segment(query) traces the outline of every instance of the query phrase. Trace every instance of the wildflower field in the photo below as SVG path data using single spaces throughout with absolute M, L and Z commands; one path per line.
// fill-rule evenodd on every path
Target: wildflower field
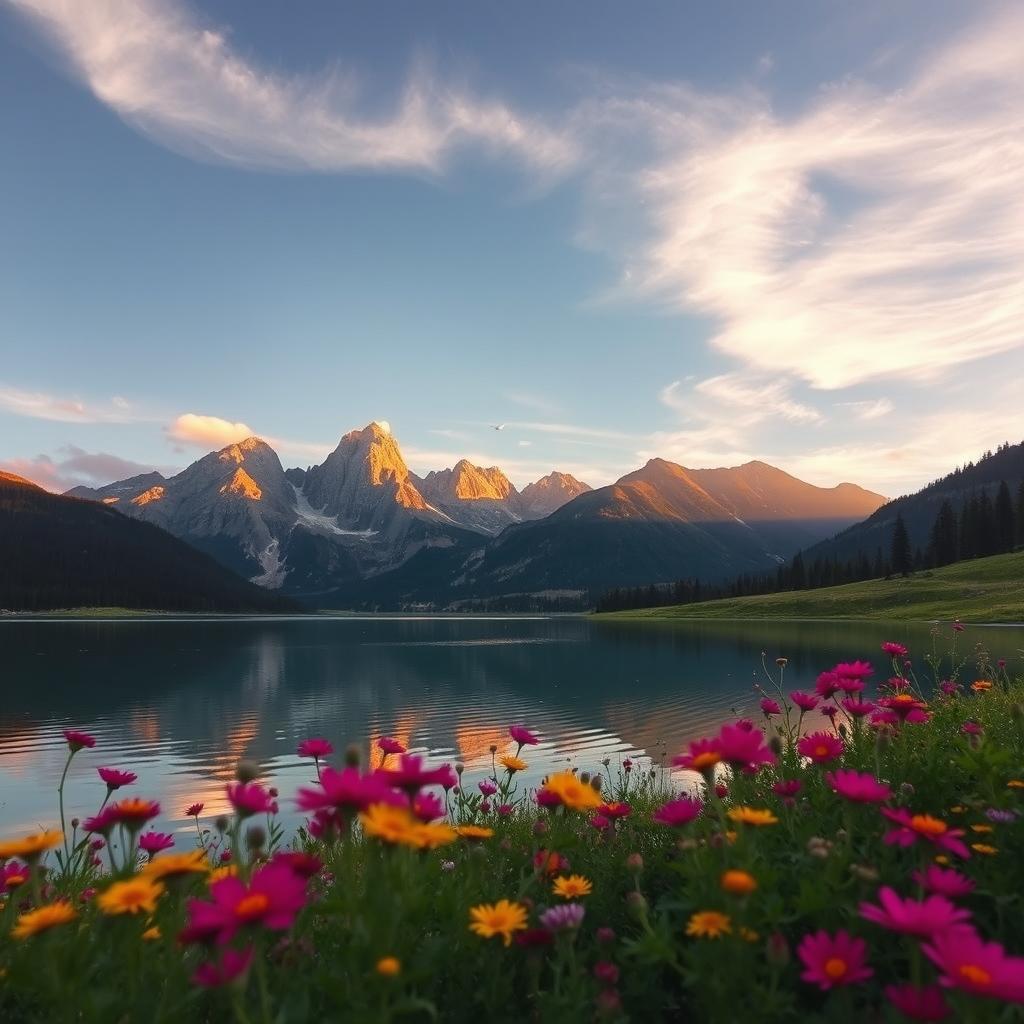
M 784 658 L 765 666 L 758 722 L 737 720 L 696 741 L 663 768 L 608 761 L 546 778 L 538 790 L 519 783 L 538 738 L 527 726 L 511 725 L 507 750 L 494 749 L 490 771 L 474 776 L 460 765 L 432 765 L 384 738 L 369 765 L 315 737 L 302 743 L 311 781 L 292 795 L 262 785 L 253 766 L 242 764 L 228 795 L 234 814 L 212 821 L 194 804 L 192 849 L 159 830 L 161 808 L 132 794 L 133 774 L 100 768 L 94 808 L 64 808 L 62 778 L 50 831 L 0 838 L 0 1020 L 97 1022 L 502 1021 L 1021 1021 L 1024 1001 L 1024 683 L 981 653 L 980 678 L 964 686 L 956 622 L 945 651 L 911 652 L 892 642 L 871 658 L 823 670 L 812 692 L 789 692 Z M 285 800 L 308 816 L 297 834 L 287 836 L 275 818 Z M 94 738 L 69 729 L 67 764 Z

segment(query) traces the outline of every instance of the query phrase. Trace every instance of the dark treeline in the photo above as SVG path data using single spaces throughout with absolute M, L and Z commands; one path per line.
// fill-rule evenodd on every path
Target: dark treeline
M 809 561 L 798 551 L 788 564 L 780 565 L 774 572 L 744 574 L 728 582 L 711 583 L 697 579 L 681 579 L 674 583 L 612 589 L 597 600 L 595 609 L 600 612 L 683 604 L 719 599 L 820 588 L 940 567 L 964 560 L 1011 552 L 1024 544 L 1024 480 L 1019 484 L 1015 497 L 1004 479 L 1000 481 L 992 498 L 989 487 L 970 492 L 955 509 L 950 498 L 941 502 L 925 548 L 913 548 L 901 514 L 897 515 L 892 541 L 887 552 L 878 547 L 871 558 L 865 552 L 847 560 L 818 557 Z M 958 478 L 968 470 L 967 466 L 951 475 Z

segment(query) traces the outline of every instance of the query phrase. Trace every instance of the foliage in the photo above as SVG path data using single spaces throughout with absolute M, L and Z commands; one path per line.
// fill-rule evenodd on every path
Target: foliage
M 235 813 L 206 825 L 195 805 L 195 852 L 163 852 L 150 801 L 118 798 L 131 777 L 105 769 L 106 796 L 96 814 L 66 831 L 0 844 L 0 885 L 8 893 L 0 914 L 0 1018 L 6 1022 L 51 1021 L 468 1021 L 848 1021 L 905 1019 L 899 1007 L 930 1007 L 957 1020 L 1010 1021 L 1024 995 L 1022 895 L 1024 878 L 1024 686 L 983 656 L 981 681 L 963 688 L 960 624 L 917 658 L 931 680 L 918 679 L 901 645 L 888 643 L 877 696 L 868 697 L 872 666 L 854 661 L 822 673 L 814 694 L 787 694 L 784 657 L 763 669 L 764 733 L 749 721 L 724 725 L 675 759 L 683 776 L 646 763 L 604 761 L 590 773 L 552 775 L 537 793 L 519 784 L 535 736 L 519 726 L 478 776 L 460 765 L 431 767 L 384 738 L 375 765 L 362 769 L 351 752 L 336 769 L 327 740 L 307 739 L 299 753 L 311 758 L 311 782 L 295 796 L 308 825 L 286 841 L 276 823 L 277 799 L 244 764 L 227 792 Z M 68 731 L 68 762 L 93 738 Z

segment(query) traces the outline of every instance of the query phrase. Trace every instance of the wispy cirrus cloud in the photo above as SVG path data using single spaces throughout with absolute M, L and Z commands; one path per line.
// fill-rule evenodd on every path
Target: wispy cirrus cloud
M 0 410 L 15 415 L 44 420 L 73 423 L 125 423 L 136 422 L 154 418 L 141 412 L 124 398 L 116 396 L 104 401 L 87 401 L 63 395 L 20 389 L 0 384 Z
M 850 410 L 860 420 L 868 421 L 878 419 L 889 415 L 895 407 L 892 401 L 885 397 L 876 399 L 835 403 L 837 408 Z
M 574 164 L 578 155 L 566 136 L 498 101 L 479 97 L 460 85 L 439 80 L 424 67 L 413 70 L 389 115 L 370 115 L 355 75 L 335 66 L 318 74 L 286 75 L 263 68 L 237 51 L 224 31 L 171 0 L 7 0 L 53 42 L 93 93 L 127 122 L 168 147 L 195 157 L 252 167 L 325 172 L 366 169 L 436 172 L 458 148 L 467 144 L 509 156 L 551 174 Z

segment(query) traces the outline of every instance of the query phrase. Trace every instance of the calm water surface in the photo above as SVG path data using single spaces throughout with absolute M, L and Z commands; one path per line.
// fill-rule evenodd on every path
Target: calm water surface
M 187 834 L 191 824 L 180 817 L 189 802 L 203 801 L 209 816 L 225 810 L 224 785 L 242 756 L 260 763 L 266 780 L 287 796 L 313 773 L 294 753 L 299 741 L 310 736 L 327 736 L 339 752 L 352 741 L 366 749 L 380 735 L 390 735 L 436 762 L 460 760 L 477 774 L 489 766 L 491 743 L 506 748 L 508 723 L 527 724 L 543 736 L 542 746 L 527 751 L 530 768 L 522 784 L 535 784 L 545 771 L 571 764 L 593 771 L 603 759 L 648 758 L 664 764 L 689 740 L 715 727 L 735 712 L 758 715 L 752 683 L 760 674 L 761 652 L 788 657 L 787 688 L 810 687 L 818 672 L 839 660 L 866 656 L 882 671 L 881 640 L 898 639 L 919 654 L 930 648 L 929 627 L 835 622 L 669 624 L 596 622 L 582 618 L 429 618 L 180 619 L 0 621 L 0 835 L 55 822 L 54 791 L 67 753 L 60 730 L 75 726 L 97 735 L 97 747 L 76 756 L 66 792 L 67 813 L 84 816 L 95 811 L 105 791 L 94 770 L 101 764 L 131 769 L 140 776 L 134 792 L 162 801 L 162 825 Z M 1019 669 L 1024 628 L 972 627 L 962 637 L 965 651 L 980 643 Z M 295 824 L 289 800 L 283 799 L 282 812 Z

